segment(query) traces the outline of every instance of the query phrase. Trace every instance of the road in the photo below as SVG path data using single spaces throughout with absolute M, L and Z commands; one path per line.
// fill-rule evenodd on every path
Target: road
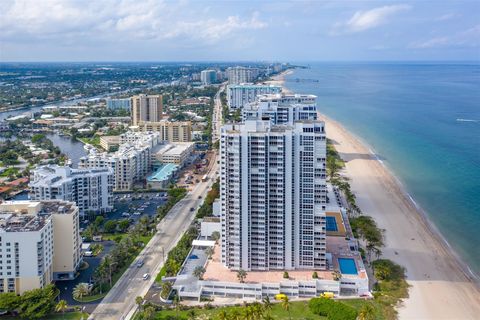
M 95 319 L 110 320 L 131 319 L 138 306 L 135 302 L 135 297 L 145 295 L 154 282 L 156 275 L 163 266 L 165 258 L 170 250 L 174 247 L 181 237 L 191 224 L 194 219 L 196 211 L 202 204 L 212 184 L 217 178 L 218 165 L 216 160 L 211 163 L 207 174 L 210 178 L 205 182 L 201 182 L 170 210 L 166 217 L 157 225 L 157 232 L 135 260 L 89 317 L 89 320 Z M 219 138 L 220 128 L 222 121 L 222 108 L 220 98 L 220 92 L 224 90 L 225 86 L 223 84 L 215 97 L 215 105 L 214 114 L 212 118 L 213 126 L 212 140 L 215 141 Z M 141 268 L 136 268 L 136 262 L 141 259 L 145 262 Z M 142 278 L 145 273 L 149 273 L 151 276 L 147 281 Z M 219 158 L 217 154 L 215 160 Z M 195 207 L 195 211 L 190 210 Z
M 222 104 L 221 100 L 220 95 L 225 89 L 227 83 L 223 83 L 220 87 L 219 91 L 216 94 L 214 98 L 214 111 L 212 117 L 212 144 L 220 138 L 220 129 L 222 125 Z

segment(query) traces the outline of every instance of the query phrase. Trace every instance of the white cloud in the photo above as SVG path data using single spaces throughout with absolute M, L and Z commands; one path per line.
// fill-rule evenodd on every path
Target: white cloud
M 396 5 L 390 5 L 376 8 L 364 11 L 356 11 L 353 15 L 348 21 L 344 22 L 339 22 L 334 25 L 330 35 L 337 35 L 345 33 L 353 33 L 360 32 L 374 28 L 384 24 L 388 22 L 388 18 L 397 13 L 403 11 L 409 10 L 411 8 L 409 5 L 400 4 Z
M 113 0 L 91 1 L 67 0 L 13 0 L 7 3 L 0 0 L 2 4 L 0 12 L 0 39 L 8 39 L 12 41 L 20 41 L 25 39 L 48 40 L 48 39 L 61 41 L 77 37 L 93 40 L 110 41 L 128 41 L 138 39 L 154 39 L 158 40 L 176 38 L 206 41 L 212 43 L 220 40 L 242 30 L 253 30 L 267 28 L 267 23 L 261 20 L 258 12 L 253 13 L 248 17 L 236 15 L 208 17 L 210 10 L 195 10 L 192 3 L 154 0 L 139 1 L 133 0 Z
M 443 47 L 480 47 L 480 23 L 478 25 L 463 31 L 447 36 L 442 36 L 436 37 L 426 40 L 414 42 L 409 45 L 410 48 L 421 49 L 425 49 Z
M 454 19 L 459 17 L 462 15 L 455 13 L 448 13 L 443 15 L 442 15 L 434 19 L 436 21 L 445 21 Z

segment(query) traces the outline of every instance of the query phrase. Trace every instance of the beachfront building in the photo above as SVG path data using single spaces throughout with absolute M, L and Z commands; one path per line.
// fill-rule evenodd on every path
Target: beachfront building
M 316 120 L 306 120 L 277 126 L 266 120 L 248 120 L 241 124 L 227 124 L 222 127 L 220 146 L 220 167 L 222 234 L 222 262 L 225 267 L 234 270 L 242 269 L 255 271 L 266 270 L 322 270 L 326 269 L 325 215 L 326 197 L 326 177 L 325 173 L 326 143 L 324 122 Z
M 192 125 L 190 121 L 172 121 L 162 120 L 158 122 L 143 122 L 131 129 L 137 130 L 141 132 L 157 132 L 161 135 L 159 139 L 163 141 L 174 142 L 188 142 L 192 141 Z
M 242 108 L 248 103 L 254 102 L 257 96 L 263 94 L 277 94 L 282 91 L 282 87 L 274 85 L 266 85 L 260 84 L 256 85 L 246 83 L 248 84 L 230 85 L 227 88 L 227 103 L 230 109 L 235 109 Z
M 217 71 L 215 70 L 202 70 L 200 74 L 200 78 L 203 85 L 209 85 L 215 83 L 217 80 Z
M 131 99 L 127 98 L 119 99 L 115 99 L 108 98 L 106 101 L 107 108 L 111 110 L 119 110 L 121 109 L 126 110 L 130 110 L 131 108 Z
M 145 178 L 152 168 L 152 150 L 160 142 L 158 133 L 128 132 L 120 136 L 120 145 L 119 150 L 113 153 L 98 152 L 97 150 L 91 149 L 88 155 L 80 158 L 79 168 L 110 168 L 113 172 L 113 190 L 118 191 L 127 191 L 132 190 L 135 183 L 141 181 Z
M 79 229 L 79 210 L 72 202 L 56 201 L 8 201 L 0 204 L 0 247 L 2 254 L 0 261 L 0 293 L 7 292 L 13 292 L 20 295 L 25 291 L 44 287 L 53 281 L 74 279 L 81 262 L 81 239 Z
M 232 67 L 227 69 L 228 84 L 233 85 L 233 84 L 252 83 L 259 75 L 259 69 L 257 68 L 251 68 L 238 66 L 236 67 Z
M 157 122 L 162 119 L 163 105 L 163 99 L 162 95 L 151 95 L 142 94 L 131 97 L 131 111 L 132 125 L 136 126 L 143 122 Z
M 76 203 L 82 215 L 89 212 L 102 213 L 111 211 L 113 208 L 113 187 L 114 179 L 113 170 L 108 168 L 73 169 L 67 166 L 49 165 L 36 168 L 32 173 L 30 184 L 29 183 L 31 200 L 57 200 L 70 201 Z
M 245 105 L 242 111 L 242 120 L 245 121 L 249 119 L 269 119 L 274 124 L 286 124 L 301 120 L 316 120 L 317 118 L 316 96 L 312 95 L 278 93 L 280 94 L 272 94 L 258 95 L 256 101 Z

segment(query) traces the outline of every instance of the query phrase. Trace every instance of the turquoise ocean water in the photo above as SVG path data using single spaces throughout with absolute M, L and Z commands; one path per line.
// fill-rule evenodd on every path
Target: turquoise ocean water
M 416 203 L 420 205 L 448 242 L 476 274 L 480 273 L 480 63 L 346 63 L 342 64 L 322 63 L 309 63 L 310 69 L 297 69 L 291 74 L 286 76 L 286 87 L 297 93 L 310 93 L 318 96 L 317 103 L 321 112 L 340 122 L 353 133 L 367 143 L 400 180 Z

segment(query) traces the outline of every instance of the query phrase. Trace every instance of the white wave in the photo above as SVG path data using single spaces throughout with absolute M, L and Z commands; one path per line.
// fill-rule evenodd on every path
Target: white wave
M 469 119 L 457 118 L 456 121 L 461 122 L 476 122 L 474 123 L 480 122 L 480 120 L 473 119 Z

